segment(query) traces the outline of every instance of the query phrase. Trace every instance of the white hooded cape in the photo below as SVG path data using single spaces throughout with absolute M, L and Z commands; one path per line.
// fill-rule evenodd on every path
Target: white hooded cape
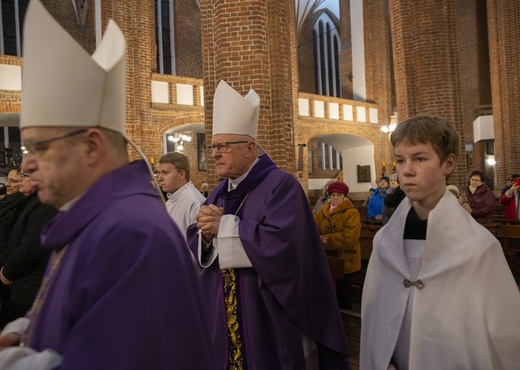
M 429 214 L 428 221 L 425 252 L 418 278 L 425 284 L 421 290 L 414 286 L 407 288 L 403 285 L 404 279 L 410 279 L 408 266 L 403 251 L 403 235 L 406 218 L 412 204 L 407 197 L 395 211 L 387 225 L 378 232 L 374 239 L 374 247 L 367 271 L 362 298 L 362 320 L 360 368 L 364 370 L 386 370 L 394 351 L 402 323 L 410 289 L 415 289 L 411 322 L 409 369 L 444 369 L 520 369 L 520 294 L 505 258 L 500 244 L 490 232 L 475 221 L 460 205 L 450 192 L 446 191 L 437 205 Z

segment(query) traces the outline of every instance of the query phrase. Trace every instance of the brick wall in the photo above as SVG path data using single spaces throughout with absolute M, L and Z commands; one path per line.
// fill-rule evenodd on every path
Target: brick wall
M 0 114 L 5 113 L 19 113 L 20 111 L 21 91 L 12 91 L 0 90 Z M 22 66 L 22 58 L 14 56 L 0 55 L 0 64 L 18 66 Z
M 66 29 L 69 34 L 91 54 L 95 51 L 96 45 L 94 15 L 94 1 L 87 1 L 86 3 L 87 8 L 86 12 L 87 14 L 84 28 L 80 27 L 74 11 L 73 5 L 71 1 L 55 0 L 40 0 L 52 16 Z M 78 5 L 78 11 L 80 10 Z
M 175 28 L 179 31 L 175 33 L 176 75 L 202 79 L 203 75 L 202 56 L 201 13 L 196 1 L 192 0 L 177 0 L 174 2 Z

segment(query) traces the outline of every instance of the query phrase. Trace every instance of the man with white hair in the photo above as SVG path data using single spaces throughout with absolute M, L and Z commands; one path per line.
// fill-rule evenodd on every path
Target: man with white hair
M 304 369 L 306 354 L 318 346 L 320 369 L 349 369 L 347 342 L 331 278 L 320 238 L 306 194 L 293 176 L 279 169 L 265 152 L 258 156 L 256 139 L 260 98 L 253 89 L 244 97 L 222 80 L 214 95 L 213 134 L 210 149 L 218 176 L 224 179 L 211 193 L 197 215 L 197 223 L 188 228 L 188 243 L 203 269 L 199 275 L 210 325 L 208 329 L 217 359 L 215 369 Z
M 104 37 L 92 58 L 62 29 L 38 1 L 32 0 L 27 10 L 24 37 L 24 86 L 20 128 L 23 143 L 28 152 L 23 166 L 37 188 L 41 201 L 59 208 L 61 212 L 47 224 L 42 234 L 42 247 L 53 251 L 42 285 L 28 318 L 17 319 L 5 328 L 0 339 L 0 346 L 17 344 L 21 340 L 23 346 L 5 349 L 0 352 L 0 369 L 37 369 L 164 369 L 174 367 L 180 369 L 212 369 L 207 340 L 203 331 L 205 324 L 196 276 L 183 236 L 166 211 L 150 183 L 151 175 L 144 160 L 129 163 L 125 133 L 125 46 L 123 34 L 113 21 L 109 21 Z M 74 65 L 74 69 L 62 67 L 63 63 Z

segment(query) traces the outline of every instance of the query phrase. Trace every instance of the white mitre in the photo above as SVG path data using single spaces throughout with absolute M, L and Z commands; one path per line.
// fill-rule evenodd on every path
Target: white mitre
M 237 134 L 248 135 L 256 139 L 257 134 L 258 122 L 260 99 L 257 93 L 251 89 L 248 94 L 244 97 L 222 80 L 217 87 L 214 95 L 213 106 L 213 135 L 220 134 Z
M 125 134 L 125 40 L 123 34 L 113 20 L 109 21 L 103 38 L 92 57 L 60 26 L 39 1 L 32 0 L 27 8 L 24 29 L 23 70 L 23 83 L 20 128 L 33 127 L 102 127 Z

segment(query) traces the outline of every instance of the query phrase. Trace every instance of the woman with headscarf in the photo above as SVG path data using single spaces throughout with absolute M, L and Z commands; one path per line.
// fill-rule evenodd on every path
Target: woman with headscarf
M 348 197 L 349 187 L 343 182 L 334 182 L 327 187 L 327 192 L 329 199 L 314 216 L 317 224 L 324 247 L 328 255 L 345 259 L 344 268 L 344 274 L 343 279 L 337 281 L 337 297 L 340 308 L 350 310 L 353 302 L 352 283 L 353 273 L 361 270 L 361 259 L 359 239 L 361 228 L 360 214 Z

